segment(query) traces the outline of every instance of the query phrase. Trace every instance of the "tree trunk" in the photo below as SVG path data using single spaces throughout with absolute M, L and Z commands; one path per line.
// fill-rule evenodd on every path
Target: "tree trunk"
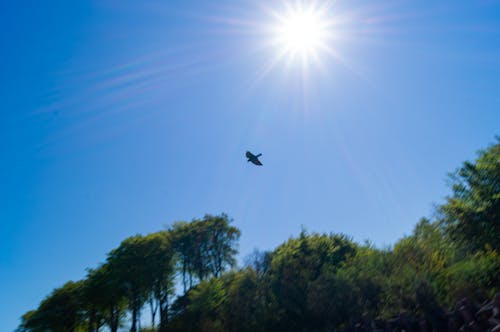
M 115 310 L 114 306 L 111 306 L 110 311 L 110 323 L 109 325 L 111 332 L 116 332 L 118 331 L 119 319 L 118 314 Z
M 134 304 L 132 308 L 132 323 L 131 327 L 130 332 L 137 332 L 137 307 L 134 302 Z
M 168 305 L 166 302 L 168 301 L 165 301 L 165 303 L 160 304 L 160 321 L 159 332 L 165 332 L 167 331 L 168 319 Z
M 187 289 L 187 275 L 186 277 L 187 272 L 186 263 L 185 259 L 183 260 L 182 275 L 183 283 L 184 293 L 186 293 Z
M 92 308 L 89 313 L 89 319 L 88 328 L 88 332 L 94 332 L 97 330 L 96 327 L 97 322 L 96 321 L 96 312 L 94 308 Z
M 151 297 L 150 302 L 151 318 L 152 322 L 151 322 L 153 330 L 155 329 L 155 318 L 157 310 L 157 307 L 154 306 L 154 301 L 153 297 Z

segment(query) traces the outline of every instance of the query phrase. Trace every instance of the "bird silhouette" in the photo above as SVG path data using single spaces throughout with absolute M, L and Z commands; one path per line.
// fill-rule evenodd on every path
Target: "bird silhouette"
M 259 158 L 262 154 L 255 155 L 253 154 L 249 151 L 247 151 L 246 154 L 245 154 L 248 159 L 247 158 L 247 162 L 251 162 L 256 165 L 258 166 L 262 166 L 263 164 L 259 161 L 258 156 Z

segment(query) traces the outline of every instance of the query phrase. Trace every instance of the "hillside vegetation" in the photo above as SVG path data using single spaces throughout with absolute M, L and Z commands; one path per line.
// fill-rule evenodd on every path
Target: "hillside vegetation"
M 289 239 L 272 251 L 255 251 L 241 267 L 237 267 L 235 258 L 240 233 L 227 215 L 208 215 L 190 222 L 177 222 L 167 229 L 149 235 L 136 235 L 124 240 L 119 247 L 108 253 L 106 262 L 89 270 L 85 279 L 67 282 L 47 296 L 38 307 L 22 316 L 18 332 L 116 331 L 125 328 L 131 331 L 232 331 L 236 332 L 281 331 L 326 331 L 341 330 L 358 331 L 387 330 L 440 331 L 457 330 L 486 331 L 495 329 L 495 317 L 500 318 L 494 302 L 490 305 L 490 311 L 479 311 L 479 306 L 494 298 L 500 287 L 500 138 L 495 144 L 479 152 L 476 160 L 465 163 L 450 175 L 451 193 L 444 203 L 438 206 L 432 220 L 422 219 L 415 226 L 412 234 L 401 239 L 390 249 L 381 249 L 368 244 L 357 244 L 345 235 L 302 232 L 298 237 Z M 149 326 L 140 328 L 141 312 L 152 312 Z M 180 285 L 181 294 L 174 297 L 174 285 Z

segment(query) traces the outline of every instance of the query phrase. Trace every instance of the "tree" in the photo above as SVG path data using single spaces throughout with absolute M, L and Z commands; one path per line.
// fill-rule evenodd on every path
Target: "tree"
M 102 292 L 102 288 L 95 284 L 95 278 L 88 278 L 83 281 L 82 292 L 82 302 L 85 312 L 87 323 L 87 332 L 97 332 L 102 325 L 104 325 L 105 320 L 104 315 L 105 308 L 102 304 L 104 301 L 103 296 L 107 296 Z M 92 273 L 92 270 L 88 270 L 89 274 Z
M 22 318 L 21 326 L 18 330 L 22 331 L 37 332 L 47 331 L 60 332 L 73 332 L 84 325 L 84 320 L 81 299 L 81 290 L 82 282 L 74 282 L 70 281 L 61 287 L 56 289 L 47 297 L 41 302 L 37 310 L 27 312 Z
M 232 271 L 223 275 L 220 279 L 222 279 L 226 290 L 226 297 L 221 309 L 223 320 L 227 331 L 242 332 L 257 332 L 266 330 L 266 317 L 270 312 L 267 306 L 267 301 L 263 292 L 265 288 L 262 282 L 262 274 L 250 267 L 237 271 Z
M 327 331 L 340 326 L 345 327 L 352 320 L 359 317 L 362 309 L 358 301 L 360 296 L 365 295 L 356 291 L 353 282 L 342 275 L 337 274 L 334 267 L 330 266 L 322 271 L 318 278 L 311 282 L 307 289 L 306 298 L 307 319 L 303 324 L 308 327 L 310 331 Z
M 145 261 L 145 267 L 149 274 L 149 278 L 145 278 L 147 286 L 150 290 L 150 294 L 152 318 L 152 327 L 155 328 L 155 315 L 159 309 L 160 321 L 159 332 L 166 331 L 168 322 L 168 315 L 169 297 L 173 294 L 174 276 L 174 253 L 171 240 L 171 234 L 168 232 L 158 232 L 146 236 L 143 240 L 143 244 L 148 254 Z
M 222 280 L 217 278 L 212 278 L 212 279 L 204 281 L 197 285 L 189 294 L 189 301 L 188 310 L 194 320 L 195 331 L 204 331 L 208 332 L 224 330 L 223 323 L 221 320 L 221 309 L 226 296 L 226 288 L 225 288 Z
M 196 249 L 194 239 L 191 235 L 193 232 L 189 223 L 182 221 L 178 222 L 175 222 L 169 231 L 173 234 L 173 243 L 176 254 L 178 257 L 178 267 L 181 272 L 183 288 L 184 293 L 193 286 L 193 259 Z
M 500 137 L 497 137 L 497 142 L 485 150 L 481 150 L 475 162 L 465 162 L 454 174 L 450 175 L 453 193 L 447 200 L 446 204 L 442 205 L 439 210 L 442 214 L 442 222 L 450 238 L 465 248 L 466 252 L 472 252 L 489 247 L 500 251 Z
M 107 261 L 111 271 L 121 290 L 122 288 L 127 299 L 127 304 L 131 314 L 131 332 L 136 332 L 140 311 L 147 298 L 148 294 L 149 279 L 150 277 L 147 264 L 146 262 L 150 254 L 143 245 L 144 241 L 142 236 L 138 235 L 124 240 L 119 247 L 111 251 L 108 255 Z
M 264 279 L 270 289 L 268 301 L 276 308 L 270 321 L 270 329 L 278 331 L 300 330 L 312 322 L 312 314 L 307 300 L 310 287 L 327 269 L 332 272 L 336 271 L 346 259 L 355 253 L 356 247 L 350 240 L 343 236 L 337 235 L 314 234 L 310 235 L 303 230 L 298 238 L 289 240 L 277 248 L 273 254 L 269 270 Z
M 482 252 L 480 251 L 461 260 L 450 266 L 443 271 L 440 276 L 440 284 L 443 289 L 443 295 L 448 305 L 452 305 L 462 298 L 467 297 L 474 300 L 479 303 L 492 298 L 496 292 L 500 291 L 500 254 L 495 251 L 488 251 Z
M 230 225 L 231 221 L 225 213 L 218 216 L 205 215 L 203 219 L 195 219 L 189 223 L 183 222 L 175 222 L 171 229 L 175 249 L 179 257 L 179 263 L 184 287 L 184 291 L 193 286 L 194 280 L 202 281 L 212 276 L 220 276 L 222 272 L 236 263 L 234 256 L 237 254 L 237 242 L 240 236 L 240 230 Z
M 359 248 L 354 255 L 346 260 L 338 270 L 334 277 L 330 277 L 327 273 L 326 278 L 336 278 L 336 285 L 346 284 L 355 298 L 355 304 L 351 305 L 351 309 L 347 315 L 340 315 L 353 317 L 357 316 L 361 313 L 365 313 L 373 317 L 377 317 L 382 311 L 387 289 L 388 279 L 394 270 L 392 260 L 392 256 L 390 251 L 377 249 L 368 244 Z
M 95 269 L 89 269 L 84 283 L 83 292 L 89 319 L 89 332 L 92 327 L 97 332 L 99 328 L 101 319 L 106 323 L 112 332 L 117 331 L 123 318 L 126 304 L 125 290 L 123 286 L 122 282 L 116 272 L 106 263 Z M 90 318 L 94 315 L 94 319 Z
M 208 233 L 209 246 L 208 244 L 209 261 L 211 266 L 210 271 L 216 278 L 229 267 L 233 267 L 236 263 L 235 256 L 237 253 L 237 242 L 241 234 L 240 230 L 230 225 L 231 221 L 226 214 L 222 214 L 219 216 L 205 215 L 203 221 Z
M 271 258 L 271 252 L 267 251 L 259 251 L 258 249 L 254 249 L 252 253 L 246 256 L 244 262 L 245 266 L 251 268 L 256 272 L 259 277 L 263 276 L 268 270 L 270 266 Z
M 20 326 L 16 329 L 16 332 L 43 332 L 44 329 L 43 326 L 44 325 L 40 320 L 37 310 L 31 310 L 27 312 L 21 317 L 21 322 Z

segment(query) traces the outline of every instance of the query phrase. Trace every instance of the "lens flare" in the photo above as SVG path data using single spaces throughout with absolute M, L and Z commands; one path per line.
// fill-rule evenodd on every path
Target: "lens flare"
M 299 57 L 308 62 L 311 58 L 317 58 L 319 52 L 328 47 L 328 40 L 331 34 L 329 22 L 325 15 L 324 11 L 311 5 L 307 7 L 297 3 L 296 5 L 287 7 L 283 14 L 278 16 L 274 28 L 274 43 L 277 48 L 279 53 L 284 57 L 293 58 Z

